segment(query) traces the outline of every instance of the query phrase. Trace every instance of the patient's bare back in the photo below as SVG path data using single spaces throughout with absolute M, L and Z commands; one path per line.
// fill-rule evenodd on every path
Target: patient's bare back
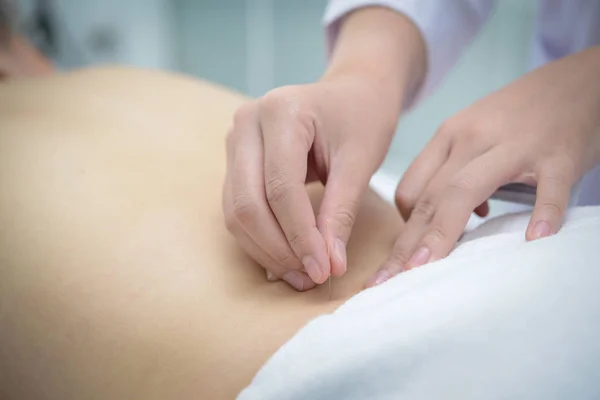
M 243 254 L 224 227 L 221 211 L 221 187 L 225 172 L 224 137 L 235 109 L 246 100 L 243 96 L 190 78 L 149 71 L 114 68 L 102 68 L 0 85 L 0 397 L 11 399 L 233 398 L 250 380 L 263 362 L 311 318 L 331 311 L 358 290 L 383 259 L 402 224 L 393 209 L 369 192 L 349 247 L 349 275 L 334 282 L 334 301 L 328 302 L 325 287 L 299 294 L 282 283 L 267 283 L 262 269 Z M 319 202 L 320 187 L 313 187 L 313 200 Z

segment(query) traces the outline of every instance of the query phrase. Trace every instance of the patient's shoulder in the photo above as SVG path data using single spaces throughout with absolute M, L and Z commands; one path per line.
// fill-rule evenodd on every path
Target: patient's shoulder
M 149 85 L 158 88 L 170 90 L 175 89 L 193 91 L 201 91 L 220 96 L 220 98 L 229 97 L 234 101 L 245 101 L 246 99 L 242 94 L 224 86 L 211 82 L 186 74 L 179 72 L 145 68 L 132 67 L 117 65 L 101 65 L 82 69 L 68 73 L 73 80 L 78 80 L 97 81 L 103 83 L 116 83 L 134 86 L 141 85 Z
M 46 76 L 16 80 L 0 85 L 0 101 L 11 98 L 14 102 L 17 97 L 29 101 L 33 97 L 42 102 L 46 100 L 53 101 L 61 97 L 63 102 L 74 102 L 91 98 L 106 97 L 112 97 L 118 103 L 137 101 L 159 103 L 163 102 L 176 103 L 183 106 L 187 102 L 199 103 L 203 106 L 216 106 L 222 109 L 236 108 L 248 99 L 245 96 L 225 87 L 191 76 L 175 72 L 114 65 L 103 65 L 62 72 Z

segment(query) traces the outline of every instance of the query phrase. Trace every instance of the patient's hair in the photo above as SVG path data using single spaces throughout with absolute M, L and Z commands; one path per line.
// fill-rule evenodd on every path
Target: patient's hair
M 0 48 L 4 48 L 8 47 L 9 42 L 12 29 L 12 25 L 14 20 L 15 11 L 13 2 L 10 0 L 0 0 Z

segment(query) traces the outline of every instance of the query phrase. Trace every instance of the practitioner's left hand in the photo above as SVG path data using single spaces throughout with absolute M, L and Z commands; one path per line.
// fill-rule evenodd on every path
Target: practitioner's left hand
M 484 214 L 487 200 L 501 185 L 516 182 L 537 186 L 537 198 L 526 234 L 526 240 L 533 240 L 554 234 L 559 230 L 568 204 L 572 186 L 590 169 L 600 161 L 600 45 L 547 65 L 528 74 L 502 89 L 480 100 L 445 122 L 430 142 L 409 168 L 399 185 L 396 194 L 396 203 L 407 224 L 395 244 L 391 256 L 367 285 L 376 285 L 401 272 L 447 256 L 454 247 L 474 210 Z

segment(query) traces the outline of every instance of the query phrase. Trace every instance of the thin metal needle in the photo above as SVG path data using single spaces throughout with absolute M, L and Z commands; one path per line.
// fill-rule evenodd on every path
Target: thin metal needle
M 331 265 L 330 247 L 329 242 L 329 236 L 328 221 L 325 221 L 326 229 L 326 243 L 328 259 Z M 332 283 L 331 266 L 330 269 L 330 276 L 328 277 L 328 281 L 329 301 L 333 300 L 332 299 Z

